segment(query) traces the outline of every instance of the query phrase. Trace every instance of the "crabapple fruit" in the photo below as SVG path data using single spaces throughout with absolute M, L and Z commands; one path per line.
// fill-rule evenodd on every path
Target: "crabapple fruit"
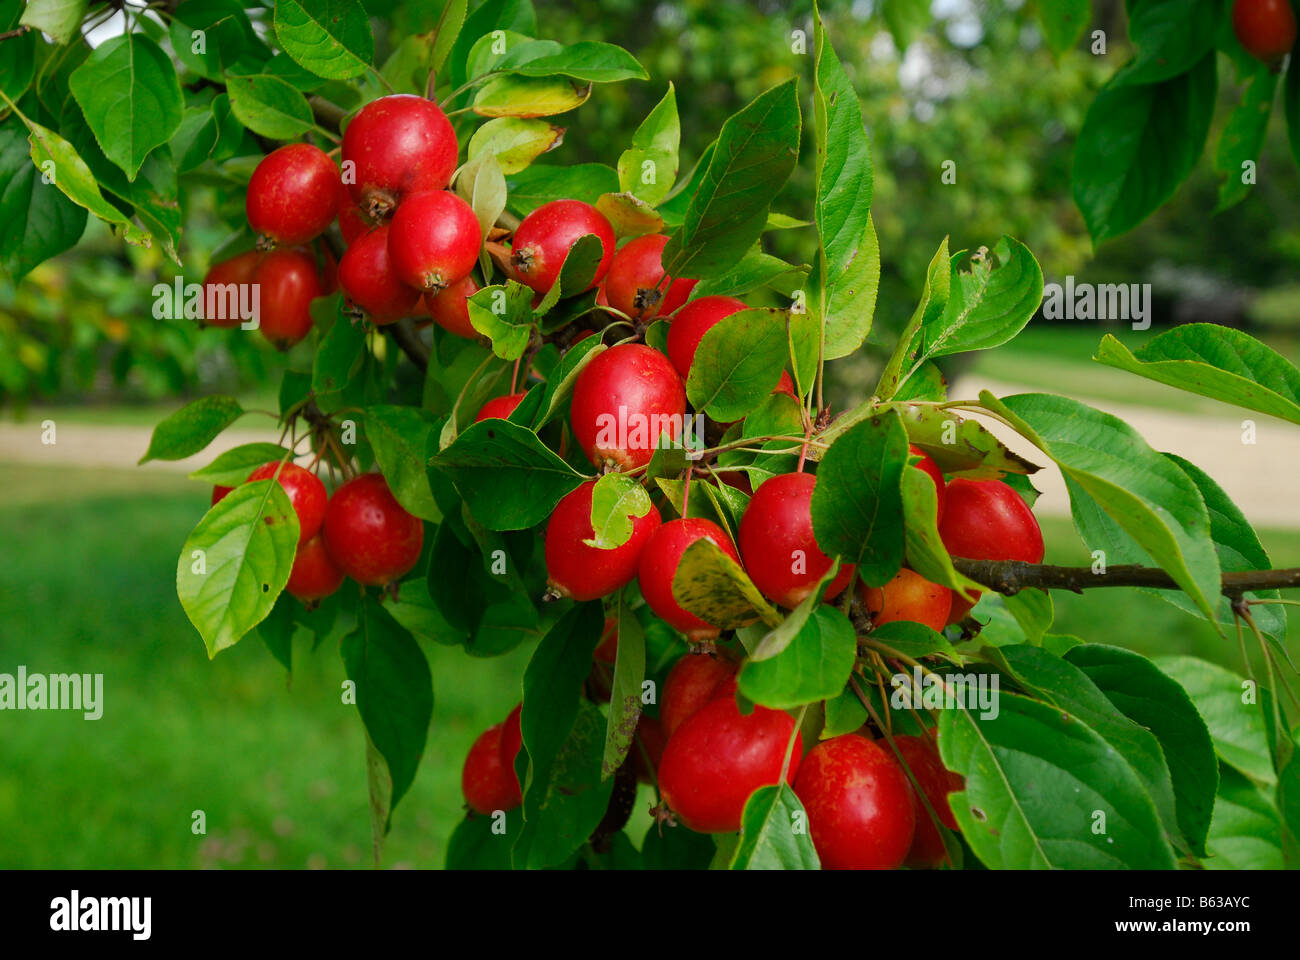
M 809 829 L 823 869 L 893 869 L 902 865 L 912 844 L 915 830 L 914 794 L 904 770 L 889 751 L 866 737 L 851 733 L 825 740 L 813 747 L 803 760 L 793 787 L 807 813 Z
M 481 336 L 471 323 L 467 301 L 479 288 L 473 277 L 468 275 L 437 293 L 426 293 L 423 299 L 429 314 L 433 321 L 443 328 L 458 336 L 476 340 Z
M 298 546 L 285 591 L 301 601 L 308 602 L 322 599 L 334 593 L 342 585 L 344 574 L 329 556 L 322 537 L 319 533 Z
M 814 474 L 790 473 L 771 477 L 760 485 L 747 506 L 739 526 L 738 537 L 740 553 L 749 576 L 764 595 L 782 606 L 793 608 L 809 595 L 833 562 L 818 546 L 814 534 L 811 513 L 811 503 L 816 481 Z M 844 590 L 853 574 L 853 564 L 844 564 L 826 589 L 825 600 L 831 600 Z
M 312 328 L 313 320 L 310 311 L 311 301 L 324 293 L 318 269 L 313 257 L 297 249 L 278 249 L 265 254 L 252 272 L 251 281 L 256 286 L 259 306 L 257 317 L 260 333 L 279 349 L 284 350 L 305 338 Z
M 345 294 L 352 303 L 366 312 L 377 325 L 392 323 L 408 315 L 420 299 L 420 293 L 402 282 L 392 270 L 388 247 L 389 225 L 381 225 L 357 238 L 344 253 L 339 268 L 339 279 Z
M 262 256 L 258 251 L 248 251 L 222 261 L 211 266 L 204 280 L 204 300 L 203 305 L 204 323 L 209 326 L 224 328 L 238 327 L 244 320 L 240 315 L 241 295 L 239 287 L 252 283 L 253 274 Z
M 548 292 L 556 281 L 571 247 L 584 235 L 595 235 L 602 244 L 602 255 L 589 289 L 604 278 L 615 250 L 615 235 L 609 220 L 593 206 L 579 200 L 561 199 L 541 205 L 524 217 L 513 235 L 510 264 L 520 280 L 539 293 Z M 565 291 L 566 296 L 580 291 Z
M 486 419 L 494 418 L 507 419 L 513 412 L 527 394 L 522 392 L 496 397 L 486 402 L 475 417 L 474 422 L 478 423 Z
M 1011 560 L 1040 563 L 1044 554 L 1044 543 L 1038 523 L 1028 505 L 1012 487 L 998 480 L 975 480 L 954 477 L 946 486 L 944 517 L 938 528 L 941 539 L 950 556 L 969 559 L 998 561 Z M 978 599 L 977 591 L 974 597 L 953 595 L 948 623 L 960 622 Z
M 368 585 L 384 585 L 407 573 L 418 562 L 423 542 L 423 522 L 403 508 L 392 494 L 383 475 L 367 472 L 341 485 L 328 501 L 322 528 L 326 547 L 331 557 L 344 572 L 360 583 Z
M 417 290 L 436 293 L 449 287 L 469 274 L 477 262 L 482 239 L 479 223 L 470 205 L 453 193 L 440 190 L 413 194 L 404 199 L 394 215 L 388 235 L 389 255 L 392 270 L 402 282 Z
M 1276 67 L 1295 44 L 1297 33 L 1297 24 L 1290 0 L 1236 0 L 1232 10 L 1232 20 L 1234 31 L 1243 48 L 1254 57 L 1272 66 Z
M 615 346 L 597 355 L 583 368 L 574 385 L 571 407 L 571 423 L 575 437 L 591 462 L 598 467 L 608 462 L 626 470 L 648 464 L 662 437 L 675 442 L 682 436 L 686 403 L 684 386 L 669 360 L 661 353 L 645 345 L 629 343 Z
M 545 535 L 545 555 L 549 586 L 560 594 L 580 602 L 596 599 L 614 592 L 637 576 L 639 559 L 649 541 L 661 524 L 661 517 L 653 505 L 644 516 L 632 518 L 632 534 L 626 542 L 612 549 L 600 549 L 583 542 L 596 536 L 591 520 L 592 500 L 596 481 L 587 481 L 558 501 L 549 519 Z
M 687 379 L 698 347 L 704 335 L 715 325 L 727 316 L 748 308 L 744 302 L 734 297 L 722 296 L 704 296 L 687 303 L 671 318 L 667 336 L 667 354 L 683 380 Z
M 791 714 L 757 705 L 749 715 L 742 715 L 734 698 L 721 698 L 708 703 L 685 721 L 669 738 L 659 764 L 658 777 L 663 800 L 685 826 L 700 833 L 724 833 L 739 830 L 745 803 L 754 791 L 780 782 L 782 769 L 792 739 L 786 781 L 794 784 L 802 755 L 802 741 Z
M 941 823 L 951 830 L 957 830 L 957 823 L 951 811 L 948 795 L 964 788 L 964 778 L 944 767 L 934 743 L 929 737 L 909 735 L 894 735 L 894 742 Z M 905 862 L 907 866 L 914 868 L 931 868 L 939 866 L 946 858 L 946 849 L 941 835 L 920 797 L 913 788 L 914 815 L 916 824 L 914 838 Z
M 734 692 L 736 668 L 731 662 L 707 653 L 688 653 L 680 658 L 670 670 L 664 681 L 659 707 L 660 722 L 665 735 L 670 736 L 692 715 L 717 696 Z
M 909 621 L 923 624 L 941 632 L 948 621 L 953 595 L 951 590 L 928 581 L 919 574 L 907 568 L 901 568 L 897 574 L 882 587 L 876 588 L 860 584 L 861 599 L 874 626 L 896 621 Z
M 248 223 L 253 232 L 280 246 L 292 246 L 308 242 L 323 233 L 337 215 L 341 190 L 340 171 L 325 152 L 310 143 L 296 143 L 277 148 L 259 162 L 250 179 L 245 198 Z
M 443 190 L 449 183 L 458 161 L 458 144 L 452 125 L 440 108 L 430 100 L 414 95 L 398 94 L 379 98 L 364 106 L 344 129 L 341 151 L 344 172 L 353 201 L 375 221 L 385 219 L 409 194 Z
M 944 513 L 946 489 L 942 473 L 933 458 L 914 445 L 909 445 L 909 454 L 920 457 L 920 461 L 913 466 L 930 476 L 934 483 L 936 494 L 936 523 L 941 522 Z
M 272 461 L 255 469 L 249 476 L 247 483 L 272 478 L 279 471 L 278 482 L 287 495 L 299 521 L 300 528 L 299 545 L 304 543 L 315 536 L 321 529 L 327 506 L 327 493 L 324 485 L 314 473 L 294 463 L 285 462 L 282 467 L 279 461 Z
M 476 813 L 489 815 L 498 810 L 507 811 L 514 809 L 523 801 L 513 770 L 507 770 L 503 763 L 500 748 L 503 724 L 495 724 L 476 739 L 467 756 L 462 771 L 462 793 L 469 808 Z
M 638 581 L 645 600 L 655 614 L 694 641 L 716 638 L 720 630 L 680 606 L 673 593 L 672 584 L 685 550 L 698 540 L 708 539 L 739 565 L 741 560 L 729 536 L 718 525 L 707 519 L 690 517 L 669 521 L 655 530 L 642 549 L 637 571 Z
M 661 261 L 661 254 L 669 239 L 666 235 L 652 234 L 630 240 L 612 256 L 603 285 L 605 304 L 633 318 L 667 316 L 683 305 L 698 281 L 692 279 L 678 278 L 661 287 L 664 272 Z

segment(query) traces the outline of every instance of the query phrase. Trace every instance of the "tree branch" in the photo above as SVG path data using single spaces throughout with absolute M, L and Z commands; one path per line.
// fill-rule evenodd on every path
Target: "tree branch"
M 405 318 L 397 322 L 383 327 L 392 335 L 393 339 L 416 367 L 423 371 L 427 371 L 430 355 L 430 351 L 420 339 L 410 318 Z
M 987 561 L 953 558 L 954 567 L 961 573 L 1003 595 L 1012 595 L 1025 588 L 1062 589 L 1080 593 L 1086 589 L 1105 587 L 1144 587 L 1156 589 L 1181 589 L 1171 576 L 1162 569 L 1135 565 L 1117 565 L 1106 568 L 1105 572 L 1094 572 L 1091 567 L 1071 567 L 1028 563 L 1020 561 Z M 1222 575 L 1221 591 L 1227 597 L 1238 598 L 1243 592 L 1300 587 L 1300 568 L 1257 571 L 1227 572 Z
M 342 121 L 348 113 L 341 107 L 317 95 L 309 97 L 309 104 L 317 123 L 326 128 L 337 132 L 341 130 Z

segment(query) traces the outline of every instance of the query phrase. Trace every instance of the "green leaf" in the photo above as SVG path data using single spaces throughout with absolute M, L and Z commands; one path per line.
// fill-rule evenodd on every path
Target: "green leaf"
M 413 782 L 426 742 L 434 704 L 432 680 L 428 662 L 416 641 L 372 596 L 363 600 L 356 630 L 342 639 L 340 650 L 348 678 L 355 686 L 356 704 L 369 737 L 387 765 L 391 791 L 384 831 L 391 826 L 392 811 Z
M 1025 246 L 1012 238 L 1004 236 L 995 247 L 991 258 L 985 249 L 972 256 L 970 271 L 959 270 L 960 257 L 954 258 L 949 299 L 942 314 L 922 328 L 923 346 L 922 359 L 997 347 L 1014 338 L 1027 324 L 1039 307 L 1043 296 L 1043 274 L 1036 260 Z
M 1214 803 L 1212 824 L 1207 845 L 1209 856 L 1204 865 L 1206 869 L 1241 870 L 1281 870 L 1285 865 L 1280 843 L 1281 825 L 1278 812 L 1273 805 L 1250 781 L 1229 766 L 1222 767 L 1219 791 Z
M 1057 57 L 1077 44 L 1092 15 L 1092 0 L 1037 0 L 1036 6 L 1038 19 L 1049 47 Z
M 735 870 L 753 870 L 820 869 L 820 863 L 809 833 L 807 814 L 795 793 L 786 783 L 760 787 L 747 800 L 742 815 L 740 840 L 728 868 Z
M 19 22 L 49 35 L 60 45 L 69 43 L 77 34 L 90 0 L 29 0 Z
M 583 541 L 586 545 L 600 549 L 612 549 L 622 546 L 631 538 L 633 530 L 633 519 L 646 516 L 653 508 L 649 495 L 637 480 L 619 473 L 610 473 L 599 478 L 593 487 L 591 517 L 594 536 Z
M 37 265 L 75 245 L 81 237 L 86 223 L 86 211 L 66 197 L 58 188 L 41 182 L 40 170 L 32 163 L 26 131 L 18 119 L 12 116 L 0 125 L 0 221 L 7 225 L 0 237 L 0 265 L 15 285 Z
M 1095 244 L 1129 231 L 1167 200 L 1193 167 L 1203 149 L 1211 119 L 1217 89 L 1215 55 L 1210 51 L 1191 69 L 1162 82 L 1134 87 L 1123 83 L 1123 71 L 1103 87 L 1091 104 L 1077 139 L 1073 163 L 1072 192 Z
M 863 122 L 859 98 L 826 36 L 820 14 L 814 6 L 814 25 L 816 70 L 814 96 L 814 139 L 817 157 L 815 219 L 824 259 L 823 276 L 828 287 L 834 285 L 857 257 L 865 235 L 874 240 L 874 229 L 868 235 L 873 185 L 870 149 Z
M 257 442 L 237 446 L 218 455 L 211 463 L 188 474 L 188 478 L 216 485 L 237 486 L 247 480 L 250 473 L 266 463 L 282 460 L 290 451 L 274 443 Z
M 937 493 L 932 479 L 919 469 L 904 469 L 902 473 L 901 484 L 905 529 L 905 553 L 907 565 L 926 579 L 934 583 L 964 592 L 982 588 L 956 570 L 937 530 Z
M 437 522 L 442 521 L 442 514 L 435 502 L 429 484 L 426 465 L 426 452 L 437 425 L 433 417 L 425 411 L 414 407 L 397 405 L 377 405 L 367 408 L 365 415 L 366 437 L 374 451 L 376 461 L 397 501 L 409 512 L 422 519 Z
M 899 483 L 907 463 L 907 434 L 896 412 L 889 408 L 877 416 L 861 422 L 837 438 L 821 459 L 811 505 L 813 527 L 818 545 L 825 553 L 858 564 L 859 575 L 870 586 L 882 586 L 898 572 L 903 560 L 903 506 Z
M 428 470 L 441 472 L 453 481 L 476 518 L 491 530 L 527 529 L 546 519 L 560 499 L 581 484 L 584 478 L 546 447 L 534 432 L 514 423 L 494 419 L 471 425 L 449 446 L 429 460 Z
M 30 86 L 35 70 L 35 57 L 38 35 L 31 31 L 16 35 L 10 35 L 0 45 L 0 91 L 11 101 L 18 102 Z M 5 7 L 0 7 L 0 30 L 7 31 L 14 26 L 15 16 L 11 16 Z M 17 3 L 6 3 L 15 15 L 18 10 Z
M 563 113 L 576 108 L 590 98 L 591 84 L 558 77 L 549 78 L 505 75 L 494 78 L 480 88 L 473 103 L 473 111 L 480 116 L 497 117 L 542 117 Z
M 661 256 L 666 274 L 704 279 L 725 272 L 738 261 L 761 235 L 770 205 L 797 163 L 801 124 L 796 80 L 792 79 L 764 93 L 724 122 L 708 165 L 687 208 L 681 228 L 671 237 Z
M 1151 731 L 1123 714 L 1078 667 L 1037 647 L 1026 644 L 1015 644 L 981 650 L 987 659 L 1012 677 L 1023 690 L 1066 712 L 1071 720 L 1080 721 L 1104 739 L 1125 758 L 1142 783 L 1164 826 L 1164 834 L 1176 848 L 1186 851 L 1187 845 L 1178 826 L 1172 782 L 1169 768 L 1159 742 Z
M 646 669 L 646 646 L 643 628 L 621 593 L 616 612 L 617 645 L 601 774 L 602 779 L 610 778 L 627 757 L 633 746 L 642 707 L 642 690 Z
M 1100 362 L 1171 386 L 1300 424 L 1300 371 L 1280 354 L 1244 332 L 1215 324 L 1189 324 L 1176 327 L 1157 336 L 1134 354 L 1112 335 L 1106 335 L 1100 343 L 1096 359 Z
M 824 708 L 824 726 L 818 738 L 823 740 L 859 730 L 868 720 L 868 713 L 852 689 L 847 685 L 838 695 L 825 701 Z
M 619 190 L 633 194 L 652 207 L 661 202 L 673 187 L 678 173 L 680 137 L 680 127 L 674 87 L 670 81 L 666 94 L 644 119 L 633 134 L 631 147 L 620 155 L 617 164 Z
M 184 106 L 177 75 L 170 59 L 155 42 L 138 32 L 111 38 L 94 50 L 87 60 L 69 76 L 69 85 L 106 156 L 134 180 L 146 156 L 156 147 L 168 141 L 180 124 Z
M 232 111 L 242 124 L 255 133 L 274 140 L 295 140 L 314 127 L 314 118 L 306 97 L 291 84 L 275 76 L 264 75 L 260 76 L 229 76 L 227 89 L 230 99 Z
M 517 810 L 504 813 L 504 824 L 496 818 L 470 814 L 457 825 L 448 841 L 445 868 L 449 870 L 511 870 L 511 846 L 518 827 L 517 820 L 521 819 L 521 813 Z M 463 8 L 466 0 L 451 0 L 452 4 L 458 1 Z
M 998 716 L 985 718 L 965 708 L 941 711 L 938 743 L 944 766 L 965 776 L 965 788 L 950 795 L 950 804 L 962 834 L 976 856 L 990 869 L 1070 868 L 1077 869 L 1174 869 L 1174 857 L 1162 834 L 1156 810 L 1136 774 L 1117 751 L 1088 726 L 1057 708 L 1003 690 L 998 698 Z M 1105 833 L 1093 832 L 1101 824 L 1096 814 L 1104 815 Z
M 549 312 L 560 299 L 578 294 L 589 289 L 592 285 L 604 255 L 603 242 L 593 234 L 585 234 L 574 241 L 570 246 L 555 282 L 534 310 L 534 315 L 540 317 Z
M 1219 213 L 1244 199 L 1256 182 L 1256 169 L 1265 138 L 1278 78 L 1264 63 L 1258 63 L 1245 88 L 1223 127 L 1214 158 L 1214 171 L 1222 177 L 1219 189 L 1219 199 L 1213 213 Z
M 907 428 L 909 442 L 931 456 L 943 473 L 975 479 L 998 479 L 1007 473 L 1030 474 L 1037 472 L 1040 467 L 1010 450 L 988 429 L 972 418 L 962 417 L 948 410 L 940 409 L 931 404 L 914 404 L 900 403 L 895 406 Z
M 702 870 L 707 869 L 717 850 L 712 835 L 697 833 L 681 826 L 670 826 L 659 823 L 652 823 L 646 834 L 641 847 L 644 870 Z
M 771 658 L 746 662 L 739 675 L 739 691 L 754 702 L 775 709 L 789 709 L 835 696 L 843 690 L 853 669 L 857 648 L 857 639 L 852 625 L 845 614 L 829 604 L 819 604 L 783 651 Z
M 673 580 L 672 588 L 673 596 L 682 607 L 706 622 L 721 629 L 732 629 L 761 620 L 773 628 L 781 622 L 781 616 L 765 599 L 739 565 L 722 551 L 717 545 L 706 539 L 700 539 L 689 546 L 683 554 Z
M 198 453 L 245 412 L 242 407 L 233 397 L 214 395 L 194 401 L 163 420 L 154 429 L 148 449 L 140 460 L 140 464 L 153 460 L 180 460 Z
M 300 65 L 320 77 L 343 80 L 359 76 L 367 71 L 374 58 L 374 41 L 366 11 L 358 0 L 314 0 L 309 4 L 302 0 L 276 0 L 274 14 L 274 29 L 282 49 Z
M 1002 602 L 1024 633 L 1028 643 L 1038 645 L 1046 632 L 1052 625 L 1054 618 L 1054 608 L 1050 593 L 1046 590 L 1034 589 L 1025 589 L 1013 595 L 1002 598 Z
M 899 620 L 882 624 L 874 628 L 871 634 L 872 638 L 913 659 L 934 655 L 941 655 L 953 661 L 960 661 L 959 656 L 943 634 L 923 624 L 904 620 Z
M 468 160 L 472 161 L 481 154 L 489 153 L 496 156 L 503 174 L 508 175 L 520 172 L 539 156 L 562 144 L 565 129 L 542 120 L 503 117 L 488 121 L 479 127 L 470 138 L 468 149 Z
M 436 74 L 441 72 L 454 46 L 459 38 L 462 27 L 465 23 L 468 4 L 468 0 L 446 0 L 445 4 L 437 25 L 430 60 L 430 68 Z
M 693 300 L 705 296 L 723 296 L 742 297 L 760 288 L 770 287 L 787 296 L 792 296 L 805 280 L 810 269 L 805 265 L 794 265 L 762 251 L 761 246 L 756 244 L 733 268 L 720 275 L 697 283 L 692 290 L 688 299 Z
M 686 383 L 687 396 L 693 406 L 720 422 L 734 421 L 747 415 L 769 396 L 778 383 L 788 349 L 785 311 L 769 308 L 754 308 L 739 311 L 724 318 L 708 330 L 700 341 Z
M 535 427 L 540 429 L 562 412 L 564 403 L 570 396 L 577 377 L 588 363 L 607 348 L 598 337 L 588 337 L 570 346 L 554 369 L 548 376 L 543 400 Z
M 817 583 L 815 589 L 811 592 L 774 628 L 761 637 L 750 653 L 750 662 L 760 662 L 778 656 L 791 644 L 823 601 L 825 590 L 840 572 L 839 560 L 833 560 L 830 566 Z
M 455 187 L 457 192 L 471 207 L 477 220 L 481 237 L 486 237 L 505 208 L 507 200 L 507 189 L 505 179 L 497 155 L 490 152 L 482 152 L 474 159 L 466 163 L 457 176 Z M 485 247 L 480 247 L 479 257 L 480 269 L 484 276 L 491 276 L 491 259 Z
M 468 310 L 471 323 L 477 331 L 491 340 L 494 353 L 503 360 L 515 360 L 521 357 L 531 339 L 534 328 L 534 317 L 531 304 L 533 292 L 523 284 L 512 280 L 503 285 L 493 285 L 480 289 L 468 299 Z
M 145 244 L 149 236 L 132 223 L 115 207 L 105 200 L 90 169 L 70 143 L 53 131 L 39 124 L 29 121 L 27 125 L 30 132 L 31 158 L 44 180 L 48 178 L 70 200 L 107 222 L 119 226 L 128 243 Z
M 597 201 L 595 206 L 610 222 L 618 239 L 630 238 L 660 232 L 663 226 L 662 217 L 646 202 L 633 194 L 624 192 L 604 194 Z
M 1277 782 L 1269 747 L 1264 715 L 1260 701 L 1262 694 L 1251 682 L 1222 667 L 1197 658 L 1185 656 L 1159 656 L 1152 659 L 1157 668 L 1177 682 L 1188 694 L 1207 727 L 1217 753 L 1222 760 L 1259 783 L 1271 785 Z
M 926 0 L 881 0 L 881 14 L 888 28 L 900 53 L 906 50 L 912 42 L 915 35 L 927 27 L 930 22 L 930 3 Z
M 578 199 L 593 205 L 601 195 L 619 190 L 618 176 L 612 167 L 597 163 L 584 163 L 567 166 L 534 165 L 507 177 L 508 207 L 520 216 L 525 216 L 537 207 L 556 199 Z
M 1211 539 L 1208 513 L 1196 486 L 1181 469 L 1150 448 L 1132 427 L 1115 417 L 1068 398 L 1045 394 L 1022 394 L 999 400 L 982 390 L 980 403 L 1001 415 L 1059 465 L 1067 482 L 1076 519 L 1095 502 L 1151 556 L 1209 617 L 1220 592 L 1220 569 Z
M 1183 0 L 1141 0 L 1127 3 L 1129 38 L 1137 50 L 1135 57 L 1121 70 L 1116 79 L 1128 85 L 1149 84 L 1167 80 L 1192 69 L 1208 54 L 1212 56 L 1214 40 L 1219 18 L 1210 10 L 1198 11 L 1198 16 L 1190 16 Z
M 322 340 L 313 362 L 312 387 L 317 394 L 331 394 L 342 390 L 349 384 L 365 350 L 366 335 L 364 327 L 342 312 L 340 300 L 336 318 Z
M 298 518 L 280 484 L 269 479 L 241 485 L 212 507 L 186 539 L 177 566 L 177 593 L 187 616 L 203 638 L 210 658 L 234 644 L 269 614 L 289 577 L 299 537 Z
M 1129 718 L 1155 735 L 1167 760 L 1176 802 L 1178 824 L 1196 856 L 1203 856 L 1219 781 L 1218 764 L 1209 732 L 1186 691 L 1145 657 L 1119 647 L 1088 643 L 1073 647 L 1064 657 L 1067 661 L 1082 670 L 1111 702 Z
M 648 80 L 650 75 L 627 50 L 613 44 L 591 41 L 582 41 L 562 48 L 553 54 L 516 62 L 517 58 L 508 55 L 498 68 L 529 77 L 542 78 L 556 76 L 564 76 L 587 82 L 606 83 L 632 79 Z
M 880 251 L 873 221 L 868 217 L 862 234 L 844 270 L 831 281 L 825 313 L 825 356 L 828 360 L 848 356 L 861 348 L 871 330 L 880 276 Z
M 933 324 L 943 315 L 949 299 L 951 284 L 951 271 L 947 237 L 945 237 L 929 265 L 920 301 L 900 336 L 878 383 L 874 396 L 882 400 L 891 400 L 904 378 L 904 364 L 915 358 L 912 352 L 912 344 L 918 331 Z

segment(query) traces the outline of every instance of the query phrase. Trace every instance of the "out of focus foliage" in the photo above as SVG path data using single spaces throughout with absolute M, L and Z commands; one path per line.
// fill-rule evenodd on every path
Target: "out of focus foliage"
M 1208 153 L 1172 201 L 1133 232 L 1094 251 L 1068 189 L 1074 140 L 1095 92 L 1128 56 L 1122 0 L 1095 0 L 1094 20 L 1079 47 L 1055 59 L 1042 39 L 1033 0 L 932 0 L 927 14 L 925 0 L 828 0 L 822 9 L 839 52 L 861 98 L 876 160 L 874 212 L 884 263 L 876 322 L 882 339 L 910 313 L 931 247 L 907 239 L 950 235 L 954 251 L 1008 233 L 1035 250 L 1049 281 L 1070 274 L 1100 282 L 1162 282 L 1175 293 L 1271 287 L 1291 277 L 1300 251 L 1300 191 L 1281 125 L 1274 123 L 1260 160 L 1259 183 L 1244 202 L 1212 218 L 1217 188 Z M 219 338 L 184 323 L 152 319 L 150 289 L 175 275 L 159 253 L 122 245 L 93 224 L 77 248 L 28 275 L 17 290 L 0 276 L 0 402 L 12 404 L 31 397 L 68 399 L 109 394 L 131 398 L 246 385 L 268 379 L 281 359 L 251 338 Z M 793 74 L 809 78 L 812 51 L 811 2 L 795 0 L 546 0 L 549 35 L 560 41 L 607 40 L 627 47 L 649 70 L 651 82 L 603 85 L 576 114 L 554 161 L 616 160 L 632 128 L 674 82 L 683 105 L 682 155 L 685 174 L 726 117 L 763 90 Z M 222 183 L 180 200 L 187 213 L 182 251 L 187 282 L 200 280 L 212 250 L 227 239 L 213 228 L 212 208 L 242 203 L 237 189 Z M 371 0 L 380 61 L 404 36 L 433 29 L 441 4 Z M 807 261 L 815 245 L 811 230 L 769 233 L 773 253 Z M 776 209 L 808 209 L 812 189 L 811 176 L 801 167 Z M 1287 321 L 1296 314 L 1295 297 L 1275 297 L 1269 310 L 1242 313 Z M 1223 103 L 1234 104 L 1239 94 L 1231 64 L 1223 59 L 1219 70 Z M 1093 28 L 1105 31 L 1108 52 L 1096 57 L 1089 49 Z

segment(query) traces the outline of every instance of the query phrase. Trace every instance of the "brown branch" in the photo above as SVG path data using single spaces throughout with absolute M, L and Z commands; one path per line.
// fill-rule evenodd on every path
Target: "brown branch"
M 430 355 L 430 350 L 419 337 L 410 318 L 406 318 L 382 328 L 392 334 L 393 339 L 415 366 L 422 371 L 427 371 Z
M 319 96 L 314 95 L 309 98 L 309 104 L 317 123 L 326 128 L 337 132 L 341 130 L 342 122 L 348 112 L 341 107 Z
M 31 28 L 27 25 L 21 25 L 18 27 L 0 34 L 0 41 L 20 36 L 26 34 Z
M 1011 561 L 985 561 L 953 558 L 954 567 L 961 573 L 1003 595 L 1012 595 L 1025 588 L 1061 589 L 1079 593 L 1086 589 L 1105 587 L 1144 587 L 1156 589 L 1181 589 L 1171 576 L 1162 569 L 1137 565 L 1118 565 L 1107 567 L 1104 572 L 1094 572 L 1091 567 L 1071 567 Z M 1300 587 L 1300 568 L 1257 571 L 1225 572 L 1222 576 L 1221 591 L 1226 596 L 1237 599 L 1243 592 Z

